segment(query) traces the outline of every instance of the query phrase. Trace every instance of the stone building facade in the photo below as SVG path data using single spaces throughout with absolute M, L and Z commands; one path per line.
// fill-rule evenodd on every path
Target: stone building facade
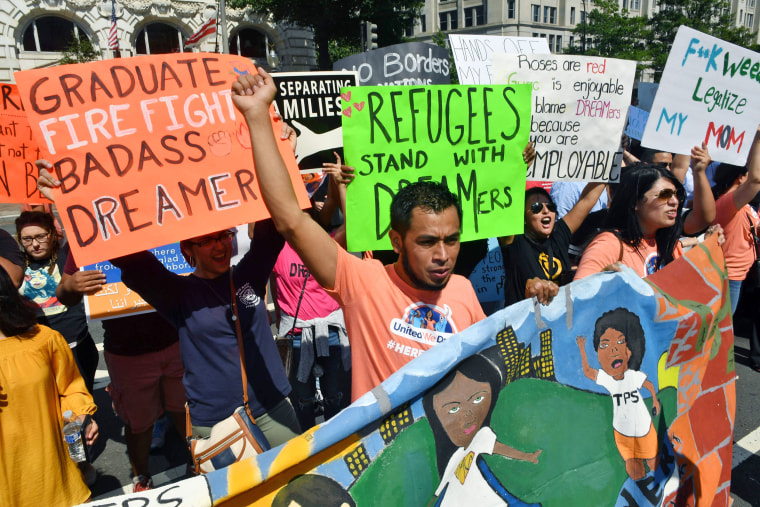
M 13 82 L 14 71 L 51 66 L 58 63 L 73 34 L 80 38 L 86 37 L 103 59 L 115 57 L 108 44 L 112 9 L 111 0 L 1 0 L 0 5 L 0 82 Z M 217 12 L 217 4 L 213 2 L 182 0 L 114 0 L 120 56 L 125 57 L 142 54 L 197 51 L 215 52 L 218 37 L 211 35 L 192 48 L 183 47 L 186 39 Z M 230 52 L 251 58 L 258 64 L 270 70 L 287 71 L 304 71 L 317 68 L 314 39 L 311 31 L 299 27 L 274 24 L 265 17 L 248 9 L 227 9 L 225 13 Z

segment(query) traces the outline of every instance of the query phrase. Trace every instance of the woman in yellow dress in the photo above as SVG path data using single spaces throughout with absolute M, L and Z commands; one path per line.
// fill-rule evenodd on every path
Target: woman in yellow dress
M 0 506 L 68 506 L 88 501 L 90 494 L 77 464 L 70 459 L 62 434 L 64 411 L 71 410 L 80 421 L 97 410 L 78 370 L 68 344 L 58 332 L 36 323 L 35 307 L 21 297 L 5 270 L 0 267 Z M 96 439 L 99 431 L 94 419 L 86 429 L 85 442 L 91 445 Z

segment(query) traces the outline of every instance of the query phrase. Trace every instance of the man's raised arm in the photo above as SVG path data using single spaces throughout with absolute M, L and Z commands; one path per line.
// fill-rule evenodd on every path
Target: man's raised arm
M 258 75 L 247 74 L 239 76 L 237 81 L 232 85 L 232 98 L 235 105 L 243 115 L 249 128 L 256 174 L 264 202 L 270 213 L 277 229 L 293 247 L 317 282 L 328 290 L 334 288 L 337 265 L 337 244 L 312 218 L 301 210 L 295 195 L 287 169 L 278 149 L 271 124 L 269 109 L 276 92 L 276 87 L 270 75 L 260 68 Z

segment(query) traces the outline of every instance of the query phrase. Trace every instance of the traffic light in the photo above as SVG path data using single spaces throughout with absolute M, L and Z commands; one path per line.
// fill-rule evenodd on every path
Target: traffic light
M 366 24 L 366 46 L 367 50 L 377 49 L 378 47 L 377 25 L 373 23 L 368 21 Z

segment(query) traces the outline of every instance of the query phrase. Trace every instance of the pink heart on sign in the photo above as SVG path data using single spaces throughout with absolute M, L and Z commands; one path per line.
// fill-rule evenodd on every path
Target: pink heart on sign
M 342 112 L 342 114 L 348 117 L 351 117 L 351 109 L 350 107 L 345 109 Z
M 346 93 L 341 93 L 341 96 L 342 100 L 347 101 L 349 101 L 351 96 L 351 92 L 350 91 Z
M 365 104 L 365 101 L 360 101 L 362 102 L 355 103 L 353 104 L 357 111 L 361 111 L 363 108 Z

